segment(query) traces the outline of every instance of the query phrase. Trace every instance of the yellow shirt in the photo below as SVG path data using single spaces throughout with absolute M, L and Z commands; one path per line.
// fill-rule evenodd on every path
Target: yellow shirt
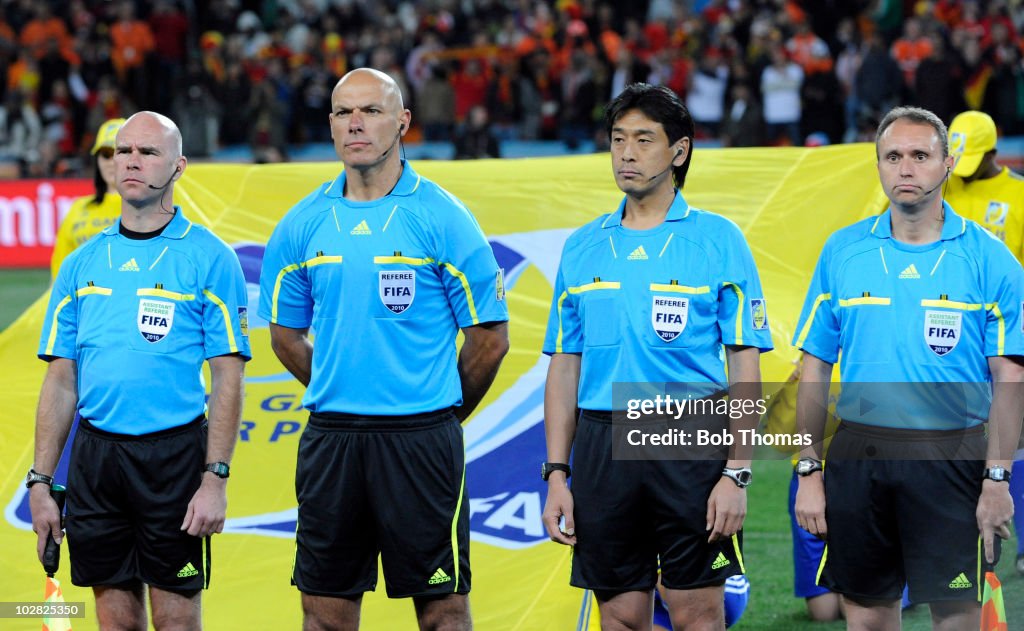
M 1005 242 L 1018 261 L 1024 260 L 1024 178 L 1004 166 L 999 175 L 992 178 L 967 182 L 956 176 L 951 176 L 946 190 L 945 199 L 957 213 L 980 224 Z
M 81 197 L 75 200 L 61 224 L 56 235 L 51 261 L 51 278 L 55 278 L 62 262 L 71 252 L 117 220 L 121 213 L 121 197 L 115 192 L 107 192 L 101 204 L 89 203 L 94 199 L 93 195 Z

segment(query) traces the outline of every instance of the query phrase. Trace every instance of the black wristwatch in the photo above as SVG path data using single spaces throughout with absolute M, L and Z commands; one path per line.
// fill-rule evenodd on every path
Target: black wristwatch
M 35 471 L 34 469 L 30 468 L 29 472 L 27 473 L 25 482 L 26 488 L 30 488 L 37 483 L 45 483 L 48 487 L 52 486 L 54 480 L 52 476 L 46 475 Z
M 547 481 L 552 472 L 561 471 L 565 473 L 568 479 L 571 475 L 571 470 L 569 465 L 564 463 L 550 463 L 546 462 L 542 464 L 541 473 L 542 480 Z
M 813 458 L 806 457 L 798 460 L 794 468 L 794 470 L 798 476 L 805 477 L 817 471 L 823 471 L 823 466 L 821 461 Z
M 997 465 L 985 469 L 984 472 L 983 478 L 997 482 L 1009 482 L 1011 477 L 1011 472 L 1002 466 Z
M 733 468 L 725 467 L 722 472 L 722 476 L 730 478 L 739 488 L 745 488 L 751 484 L 752 480 L 752 472 L 749 467 Z
M 221 461 L 206 464 L 204 468 L 204 472 L 210 472 L 222 479 L 227 479 L 230 474 L 230 466 L 226 463 Z

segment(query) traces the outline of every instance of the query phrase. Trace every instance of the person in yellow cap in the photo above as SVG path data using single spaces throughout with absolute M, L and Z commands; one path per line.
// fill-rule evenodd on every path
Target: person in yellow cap
M 994 121 L 988 114 L 978 111 L 966 111 L 954 118 L 949 129 L 950 150 L 955 162 L 945 198 L 956 212 L 979 223 L 1005 242 L 1018 261 L 1024 262 L 1024 177 L 996 162 L 997 129 Z M 1017 556 L 1015 565 L 1018 572 L 1024 575 L 1024 448 L 1018 450 L 1013 465 L 1010 490 L 1014 503 L 1014 517 L 1017 536 Z
M 1005 242 L 1019 262 L 1024 260 L 1024 178 L 996 161 L 997 130 L 994 121 L 988 114 L 978 111 L 966 111 L 955 117 L 949 128 L 949 147 L 955 161 L 944 197 L 957 213 L 982 225 Z
M 100 126 L 91 153 L 94 157 L 94 194 L 81 197 L 74 201 L 58 230 L 51 259 L 51 278 L 56 278 L 62 262 L 71 252 L 108 226 L 115 222 L 121 213 L 121 199 L 115 188 L 115 168 L 113 160 L 116 134 L 126 120 L 122 118 L 108 120 Z

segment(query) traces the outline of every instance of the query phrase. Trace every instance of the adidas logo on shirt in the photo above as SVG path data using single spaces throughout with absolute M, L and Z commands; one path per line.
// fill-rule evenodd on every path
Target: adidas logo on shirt
M 902 271 L 899 275 L 899 279 L 919 279 L 920 275 L 917 270 L 915 265 L 911 264 Z
M 965 573 L 961 572 L 955 579 L 948 584 L 951 589 L 968 589 L 974 587 L 970 580 L 966 577 Z
M 353 228 L 350 232 L 351 235 L 368 235 L 373 234 L 365 220 L 362 220 L 358 225 Z
M 120 272 L 132 271 L 135 272 L 141 271 L 135 259 L 131 257 L 131 259 L 123 264 L 119 269 Z
M 198 575 L 199 573 L 190 561 L 177 573 L 177 578 L 186 578 Z
M 714 570 L 722 568 L 732 563 L 725 557 L 723 553 L 720 552 L 710 567 Z
M 641 245 L 634 250 L 628 255 L 627 260 L 647 260 L 648 256 L 643 246 Z
M 451 577 L 446 574 L 442 569 L 438 568 L 431 578 L 428 580 L 428 584 L 435 585 L 451 581 Z

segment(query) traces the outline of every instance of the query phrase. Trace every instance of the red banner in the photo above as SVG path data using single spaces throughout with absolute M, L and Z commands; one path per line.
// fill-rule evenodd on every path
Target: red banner
M 0 181 L 0 268 L 48 267 L 57 229 L 75 198 L 93 193 L 92 180 L 76 179 L 72 180 L 34 180 Z

